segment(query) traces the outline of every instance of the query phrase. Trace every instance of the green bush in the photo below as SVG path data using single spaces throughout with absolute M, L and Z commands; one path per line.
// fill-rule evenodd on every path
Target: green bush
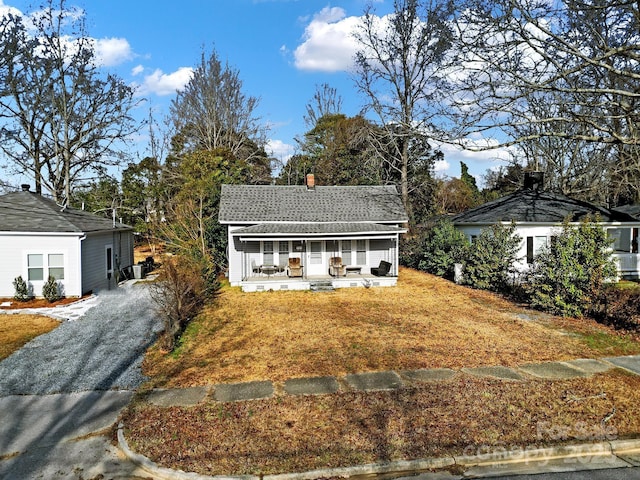
M 419 259 L 417 267 L 421 270 L 440 276 L 451 279 L 454 277 L 454 267 L 456 263 L 462 263 L 465 258 L 469 248 L 469 244 L 464 234 L 460 231 L 456 229 L 450 221 L 445 219 L 438 222 L 435 227 L 429 231 L 423 241 L 422 254 Z
M 43 287 L 42 293 L 44 298 L 50 302 L 54 302 L 62 298 L 60 294 L 59 284 L 55 278 L 51 276 L 49 276 Z
M 14 279 L 13 284 L 15 290 L 14 299 L 23 302 L 28 300 L 31 298 L 29 294 L 28 286 L 22 277 L 23 276 L 19 276 Z
M 610 256 L 610 242 L 604 229 L 587 218 L 577 226 L 572 226 L 567 222 L 563 225 L 562 232 L 556 237 L 549 247 L 542 250 L 535 260 L 527 276 L 525 287 L 531 306 L 556 314 L 567 316 L 580 316 L 592 309 L 601 293 L 606 280 L 616 275 L 616 268 Z
M 511 286 L 510 278 L 515 274 L 513 265 L 516 260 L 522 238 L 515 233 L 515 223 L 508 226 L 497 224 L 483 230 L 469 247 L 466 254 L 466 259 L 463 263 L 463 277 L 462 282 L 475 288 L 503 292 L 508 291 Z
M 454 264 L 462 262 L 469 245 L 464 234 L 455 228 L 449 219 L 440 219 L 430 227 L 419 234 L 411 237 L 402 237 L 399 258 L 400 264 L 412 268 L 448 278 L 453 280 L 454 272 Z

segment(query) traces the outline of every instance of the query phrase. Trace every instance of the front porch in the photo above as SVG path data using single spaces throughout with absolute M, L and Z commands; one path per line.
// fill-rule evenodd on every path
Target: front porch
M 248 277 L 241 282 L 242 291 L 247 292 L 274 291 L 299 290 L 311 290 L 314 284 L 330 284 L 334 289 L 360 287 L 364 288 L 375 287 L 382 287 L 395 286 L 397 283 L 397 276 L 385 276 L 381 277 L 370 274 L 364 274 L 350 273 L 345 276 L 335 277 L 328 275 L 316 275 L 305 277 L 289 277 L 285 274 L 265 275 L 256 275 Z
M 323 282 L 328 289 L 352 287 L 395 286 L 397 282 L 398 268 L 398 235 L 401 230 L 397 227 L 350 225 L 346 234 L 342 234 L 343 227 L 339 225 L 320 226 L 323 233 L 284 237 L 273 233 L 263 234 L 261 228 L 230 229 L 230 271 L 230 282 L 232 286 L 240 286 L 246 292 L 273 290 L 313 290 L 316 283 Z

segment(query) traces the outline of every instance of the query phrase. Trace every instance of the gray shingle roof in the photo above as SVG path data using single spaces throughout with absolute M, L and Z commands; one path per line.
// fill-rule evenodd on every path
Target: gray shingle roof
M 613 210 L 617 212 L 620 212 L 628 214 L 634 217 L 639 220 L 640 220 L 640 204 L 634 204 L 632 205 L 626 205 L 614 208 Z
M 219 221 L 223 223 L 261 223 L 270 222 L 299 223 L 330 222 L 355 223 L 363 222 L 378 223 L 405 223 L 408 219 L 398 194 L 394 186 L 317 186 L 311 190 L 303 186 L 245 185 L 223 185 L 220 204 Z
M 517 222 L 546 223 L 558 224 L 563 222 L 566 217 L 573 222 L 581 221 L 590 215 L 594 220 L 597 215 L 602 222 L 633 221 L 633 217 L 625 213 L 614 211 L 562 195 L 548 192 L 540 192 L 529 189 L 523 189 L 511 194 L 462 213 L 453 218 L 453 222 L 457 224 L 490 224 L 513 221 Z
M 119 230 L 132 230 L 129 226 L 117 222 L 114 229 L 112 220 L 84 211 L 71 208 L 63 209 L 52 200 L 35 193 L 26 191 L 20 191 L 0 196 L 0 231 L 9 232 L 31 232 L 44 233 L 48 232 L 63 233 L 88 233 L 100 231 Z
M 233 231 L 234 235 L 251 235 L 274 234 L 286 235 L 309 234 L 337 234 L 380 233 L 401 233 L 405 230 L 395 226 L 372 223 L 305 223 L 287 224 L 269 223 L 267 224 L 260 224 L 238 229 Z

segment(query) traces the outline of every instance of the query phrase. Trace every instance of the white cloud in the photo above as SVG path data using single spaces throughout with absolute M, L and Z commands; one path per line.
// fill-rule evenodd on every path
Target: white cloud
M 114 66 L 130 60 L 134 57 L 133 52 L 129 43 L 125 38 L 105 38 L 94 40 L 96 57 L 99 65 L 108 66 Z
M 160 96 L 170 95 L 176 93 L 176 91 L 182 90 L 192 77 L 193 69 L 190 67 L 182 67 L 172 73 L 166 75 L 161 69 L 156 69 L 152 74 L 145 76 L 143 83 L 139 87 L 138 93 L 143 94 L 151 93 Z
M 0 0 L 0 17 L 4 17 L 6 15 L 11 14 L 15 16 L 22 16 L 22 13 L 17 8 L 7 5 L 6 6 L 2 0 Z
M 276 139 L 270 139 L 267 143 L 265 149 L 269 155 L 285 162 L 289 160 L 295 151 L 295 147 L 293 145 L 287 144 L 280 140 Z
M 444 155 L 444 160 L 438 161 L 434 166 L 434 172 L 439 176 L 460 177 L 460 162 L 464 162 L 469 168 L 470 173 L 477 179 L 478 185 L 482 184 L 482 175 L 489 169 L 495 168 L 498 165 L 505 165 L 512 159 L 511 148 L 503 147 L 478 151 L 467 150 L 455 145 L 447 144 L 438 144 L 434 146 L 440 150 Z M 500 145 L 496 139 L 479 137 L 473 140 L 467 140 L 466 144 L 468 148 L 475 148 Z
M 359 46 L 353 36 L 360 21 L 360 17 L 346 17 L 345 10 L 339 7 L 326 7 L 315 15 L 305 29 L 302 43 L 294 50 L 295 66 L 302 70 L 333 72 L 350 69 L 353 65 L 353 58 Z
M 433 169 L 435 173 L 444 172 L 448 171 L 450 167 L 450 165 L 448 161 L 444 160 L 438 160 L 434 162 L 434 166 Z
M 465 161 L 484 162 L 488 163 L 498 161 L 508 161 L 511 157 L 510 149 L 503 147 L 475 151 L 448 144 L 437 145 L 447 159 L 453 157 L 458 161 Z M 481 139 L 483 140 L 469 141 L 466 142 L 468 148 L 474 148 L 490 146 L 496 146 L 500 143 L 494 139 Z
M 140 74 L 144 71 L 144 67 L 141 65 L 137 65 L 137 66 L 133 68 L 131 72 L 132 76 L 136 76 Z

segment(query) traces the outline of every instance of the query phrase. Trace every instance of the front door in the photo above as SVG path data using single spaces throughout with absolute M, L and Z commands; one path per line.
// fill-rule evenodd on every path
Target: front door
M 309 241 L 308 246 L 307 255 L 306 275 L 313 276 L 322 275 L 326 274 L 324 266 L 324 241 Z

